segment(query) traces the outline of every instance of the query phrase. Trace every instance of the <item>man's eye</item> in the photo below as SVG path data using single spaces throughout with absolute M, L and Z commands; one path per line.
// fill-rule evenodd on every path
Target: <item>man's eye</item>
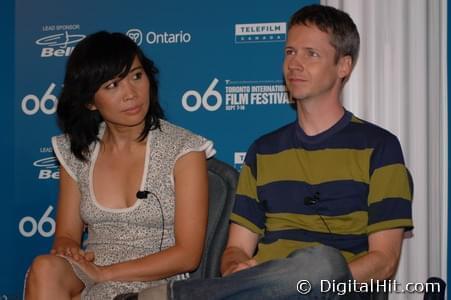
M 295 54 L 295 51 L 292 49 L 286 49 L 285 51 L 285 55 L 288 56 Z
M 319 54 L 317 52 L 313 51 L 309 51 L 309 55 L 312 57 L 319 57 Z

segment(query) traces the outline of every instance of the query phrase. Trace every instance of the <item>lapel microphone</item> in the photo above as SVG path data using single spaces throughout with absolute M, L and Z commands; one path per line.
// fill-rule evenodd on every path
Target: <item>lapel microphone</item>
M 146 199 L 147 197 L 150 193 L 150 191 L 145 191 L 146 190 L 142 191 L 138 191 L 136 194 L 136 198 L 139 199 Z
M 320 193 L 318 192 L 314 192 L 316 193 L 312 196 L 306 196 L 304 199 L 304 204 L 308 206 L 311 206 L 316 204 L 320 199 Z
M 320 192 L 316 191 L 313 196 L 308 196 L 304 197 L 304 204 L 307 206 L 311 206 L 316 213 L 320 218 L 322 222 L 326 228 L 329 234 L 332 234 L 332 232 L 329 227 L 327 223 L 323 217 L 318 211 L 318 209 L 316 205 L 319 202 L 320 198 Z
M 156 199 L 159 206 L 160 211 L 161 215 L 162 233 L 160 241 L 159 250 L 160 251 L 162 250 L 162 246 L 164 237 L 165 227 L 165 222 L 163 208 L 160 200 L 158 196 L 153 192 L 145 190 L 141 190 L 143 191 L 137 191 L 136 196 L 137 199 L 141 199 L 142 200 L 147 199 L 149 194 L 152 194 L 155 198 Z

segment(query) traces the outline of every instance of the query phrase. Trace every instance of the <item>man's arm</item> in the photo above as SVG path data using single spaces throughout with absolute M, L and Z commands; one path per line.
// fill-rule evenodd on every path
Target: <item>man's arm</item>
M 349 265 L 353 278 L 359 282 L 366 282 L 372 279 L 377 280 L 383 280 L 391 278 L 395 274 L 398 264 L 400 256 L 402 245 L 404 229 L 400 228 L 396 228 L 377 232 L 370 234 L 368 239 L 369 245 L 369 249 L 367 254 L 351 262 Z
M 223 276 L 225 276 L 233 273 L 257 265 L 256 261 L 252 257 L 255 251 L 259 236 L 255 233 L 244 227 L 235 223 L 231 223 L 229 233 L 228 242 L 221 261 L 221 272 Z

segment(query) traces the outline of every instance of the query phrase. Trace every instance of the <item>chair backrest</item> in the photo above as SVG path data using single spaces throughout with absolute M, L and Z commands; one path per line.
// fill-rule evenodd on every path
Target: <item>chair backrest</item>
M 227 240 L 229 224 L 229 218 L 233 207 L 236 187 L 238 179 L 238 172 L 231 166 L 214 158 L 207 161 L 208 171 L 209 197 L 208 220 L 207 230 L 203 254 L 200 265 L 194 272 L 190 274 L 190 278 L 210 278 L 220 276 L 220 260 L 226 244 Z

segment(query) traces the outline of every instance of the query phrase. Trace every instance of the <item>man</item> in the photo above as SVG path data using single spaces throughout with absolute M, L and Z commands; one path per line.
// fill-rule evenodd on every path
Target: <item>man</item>
M 240 175 L 235 206 L 232 215 L 228 242 L 221 264 L 222 278 L 179 282 L 140 293 L 139 299 L 155 299 L 168 297 L 172 299 L 242 299 L 339 298 L 338 293 L 324 290 L 320 281 L 340 282 L 354 279 L 358 282 L 389 279 L 394 275 L 399 261 L 404 231 L 412 229 L 410 185 L 400 145 L 396 137 L 384 129 L 357 118 L 343 108 L 341 97 L 343 87 L 350 75 L 357 60 L 359 48 L 359 35 L 353 20 L 345 13 L 328 6 L 312 5 L 303 8 L 294 14 L 290 20 L 283 67 L 286 84 L 297 110 L 297 120 L 256 140 L 249 149 Z M 344 296 L 351 298 L 364 296 L 348 292 Z

